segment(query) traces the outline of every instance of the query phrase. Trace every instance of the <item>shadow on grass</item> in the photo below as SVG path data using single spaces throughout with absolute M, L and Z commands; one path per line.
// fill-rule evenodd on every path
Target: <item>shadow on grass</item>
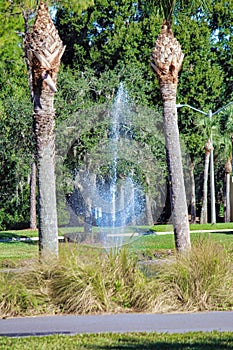
M 82 350 L 138 350 L 165 350 L 214 350 L 233 349 L 233 334 L 229 332 L 216 332 L 206 333 L 200 332 L 179 334 L 155 333 L 139 333 L 117 334 L 104 333 L 96 334 L 81 334 L 69 336 L 69 333 L 58 333 L 51 335 L 43 333 L 37 333 L 32 336 L 28 333 L 21 337 L 14 338 L 15 335 L 11 336 L 0 337 L 0 349 L 13 349 L 17 342 L 17 349 L 21 348 L 19 344 L 22 344 L 22 349 L 33 349 L 64 350 L 62 349 L 71 350 L 77 349 Z
M 8 231 L 0 231 L 0 242 L 7 243 L 18 242 L 18 241 L 31 244 L 35 244 L 37 242 L 35 242 L 31 239 L 32 238 L 25 235 L 19 234 L 18 234 L 14 232 Z
M 111 344 L 96 345 L 90 344 L 90 348 L 86 342 L 85 344 L 85 348 L 99 350 L 103 349 L 108 350 L 128 350 L 126 349 L 137 350 L 146 349 L 155 350 L 159 349 L 160 350 L 166 349 L 173 350 L 194 350 L 194 349 L 198 350 L 229 349 L 233 349 L 233 333 L 225 332 L 226 333 L 216 332 L 206 333 L 198 332 L 200 333 L 170 334 L 159 334 L 149 333 L 141 335 L 139 333 L 137 336 L 131 335 L 119 335 L 114 337 L 114 339 L 110 340 Z M 107 344 L 107 339 L 105 339 L 105 340 Z

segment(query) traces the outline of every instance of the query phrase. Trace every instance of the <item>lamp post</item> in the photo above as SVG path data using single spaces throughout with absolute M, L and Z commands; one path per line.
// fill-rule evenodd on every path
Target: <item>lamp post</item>
M 212 148 L 210 155 L 210 180 L 211 200 L 211 222 L 212 224 L 216 223 L 216 215 L 215 196 L 215 191 L 214 172 L 214 163 L 213 150 Z M 188 104 L 177 104 L 176 107 L 178 108 L 187 107 L 194 110 L 195 111 L 205 115 L 206 117 L 207 115 L 211 121 L 214 115 L 216 115 L 233 103 L 233 101 L 231 101 L 225 106 L 221 108 L 214 112 L 211 111 L 213 110 L 209 110 L 207 113 L 192 106 Z M 210 139 L 213 145 L 212 134 L 211 132 Z

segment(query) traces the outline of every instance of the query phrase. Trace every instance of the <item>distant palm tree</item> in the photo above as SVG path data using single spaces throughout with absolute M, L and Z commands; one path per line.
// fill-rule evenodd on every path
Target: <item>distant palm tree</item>
M 230 222 L 231 216 L 231 211 L 230 190 L 230 179 L 232 172 L 232 163 L 233 141 L 233 110 L 232 106 L 229 106 L 225 112 L 225 117 L 227 118 L 226 122 L 224 126 L 224 135 L 222 141 L 224 148 L 224 155 L 226 163 L 225 164 L 225 181 L 224 202 L 224 216 L 225 222 Z
M 205 163 L 204 168 L 203 187 L 203 200 L 201 214 L 200 219 L 200 223 L 202 224 L 206 224 L 208 221 L 208 176 L 209 172 L 210 156 L 211 152 L 213 149 L 211 138 L 208 138 L 208 140 L 205 144 L 204 146 L 205 152 Z
M 151 58 L 151 65 L 152 69 L 158 78 L 163 101 L 163 111 L 165 135 L 167 158 L 168 168 L 170 179 L 172 216 L 174 231 L 176 250 L 181 253 L 189 250 L 191 246 L 190 237 L 187 205 L 183 173 L 182 161 L 178 127 L 176 103 L 176 97 L 178 81 L 178 74 L 181 68 L 184 56 L 179 43 L 174 36 L 172 30 L 172 16 L 175 6 L 178 1 L 160 1 L 164 16 L 161 32 L 157 39 Z
M 232 157 L 230 156 L 225 164 L 225 182 L 224 201 L 224 221 L 226 222 L 230 222 L 231 220 L 231 212 L 230 193 L 230 178 L 232 171 Z
M 213 146 L 212 137 L 213 136 L 215 143 L 215 147 L 220 145 L 219 144 L 219 123 L 217 119 L 215 118 L 212 119 L 205 117 L 196 122 L 197 126 L 201 131 L 201 133 L 203 137 L 206 141 L 204 145 L 205 153 L 204 175 L 203 176 L 203 193 L 202 206 L 200 218 L 200 223 L 205 225 L 208 221 L 208 182 L 210 162 L 210 155 L 214 148 Z
M 56 83 L 61 57 L 64 51 L 64 47 L 52 20 L 49 14 L 48 9 L 44 2 L 40 1 L 35 22 L 32 30 L 25 35 L 24 46 L 31 73 L 32 93 L 34 104 L 34 131 L 36 140 L 37 160 L 38 182 L 39 206 L 39 220 L 38 224 L 39 230 L 39 247 L 41 259 L 45 259 L 58 255 L 58 237 L 55 178 L 55 135 L 54 131 L 55 123 L 55 111 L 53 106 L 54 94 L 56 91 Z

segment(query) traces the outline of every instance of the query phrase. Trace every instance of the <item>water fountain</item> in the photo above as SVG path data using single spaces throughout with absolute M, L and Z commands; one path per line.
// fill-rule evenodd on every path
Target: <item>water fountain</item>
M 117 248 L 132 241 L 139 236 L 135 226 L 148 224 L 148 193 L 153 194 L 154 198 L 149 205 L 153 206 L 153 216 L 155 220 L 160 214 L 166 198 L 165 161 L 165 155 L 164 140 L 157 128 L 156 123 L 160 116 L 153 111 L 133 105 L 123 85 L 120 85 L 110 111 L 106 106 L 102 106 L 98 109 L 83 112 L 83 115 L 77 115 L 66 121 L 66 125 L 62 125 L 57 133 L 57 154 L 61 164 L 57 169 L 63 169 L 64 174 L 57 174 L 58 183 L 67 189 L 58 193 L 58 203 L 63 209 L 63 215 L 67 218 L 65 223 L 66 228 L 60 227 L 62 233 L 66 231 L 68 226 L 70 232 L 79 237 L 83 225 L 86 232 L 80 236 L 91 244 L 95 244 L 109 248 Z M 92 134 L 97 132 L 99 137 L 94 137 L 95 142 L 81 158 L 77 156 L 84 139 L 88 133 L 91 141 Z M 156 159 L 153 147 L 161 148 L 161 156 Z
M 107 151 L 110 156 L 110 161 L 108 165 L 108 170 L 97 185 L 98 191 L 98 197 L 101 198 L 102 207 L 97 208 L 96 213 L 97 223 L 101 231 L 101 239 L 107 248 L 112 247 L 116 248 L 127 242 L 134 237 L 135 233 L 128 226 L 136 223 L 135 220 L 135 212 L 137 212 L 138 221 L 143 211 L 143 204 L 144 196 L 141 188 L 141 197 L 139 191 L 140 186 L 134 181 L 132 164 L 127 166 L 128 159 L 125 152 L 132 144 L 132 125 L 131 116 L 132 112 L 130 106 L 128 95 L 122 84 L 120 85 L 110 113 L 110 128 L 108 136 L 108 142 Z

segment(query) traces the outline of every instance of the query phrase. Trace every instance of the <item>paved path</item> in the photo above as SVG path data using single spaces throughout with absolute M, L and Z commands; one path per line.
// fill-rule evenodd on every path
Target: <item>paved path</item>
M 214 312 L 192 313 L 170 314 L 121 314 L 111 315 L 89 316 L 57 316 L 35 317 L 13 318 L 0 320 L 0 336 L 18 337 L 34 335 L 40 336 L 54 334 L 63 334 L 70 335 L 82 333 L 102 333 L 106 332 L 121 333 L 137 331 L 138 332 L 155 332 L 182 333 L 192 331 L 203 331 L 207 332 L 215 330 L 222 331 L 228 331 L 233 332 L 233 311 L 228 312 Z

